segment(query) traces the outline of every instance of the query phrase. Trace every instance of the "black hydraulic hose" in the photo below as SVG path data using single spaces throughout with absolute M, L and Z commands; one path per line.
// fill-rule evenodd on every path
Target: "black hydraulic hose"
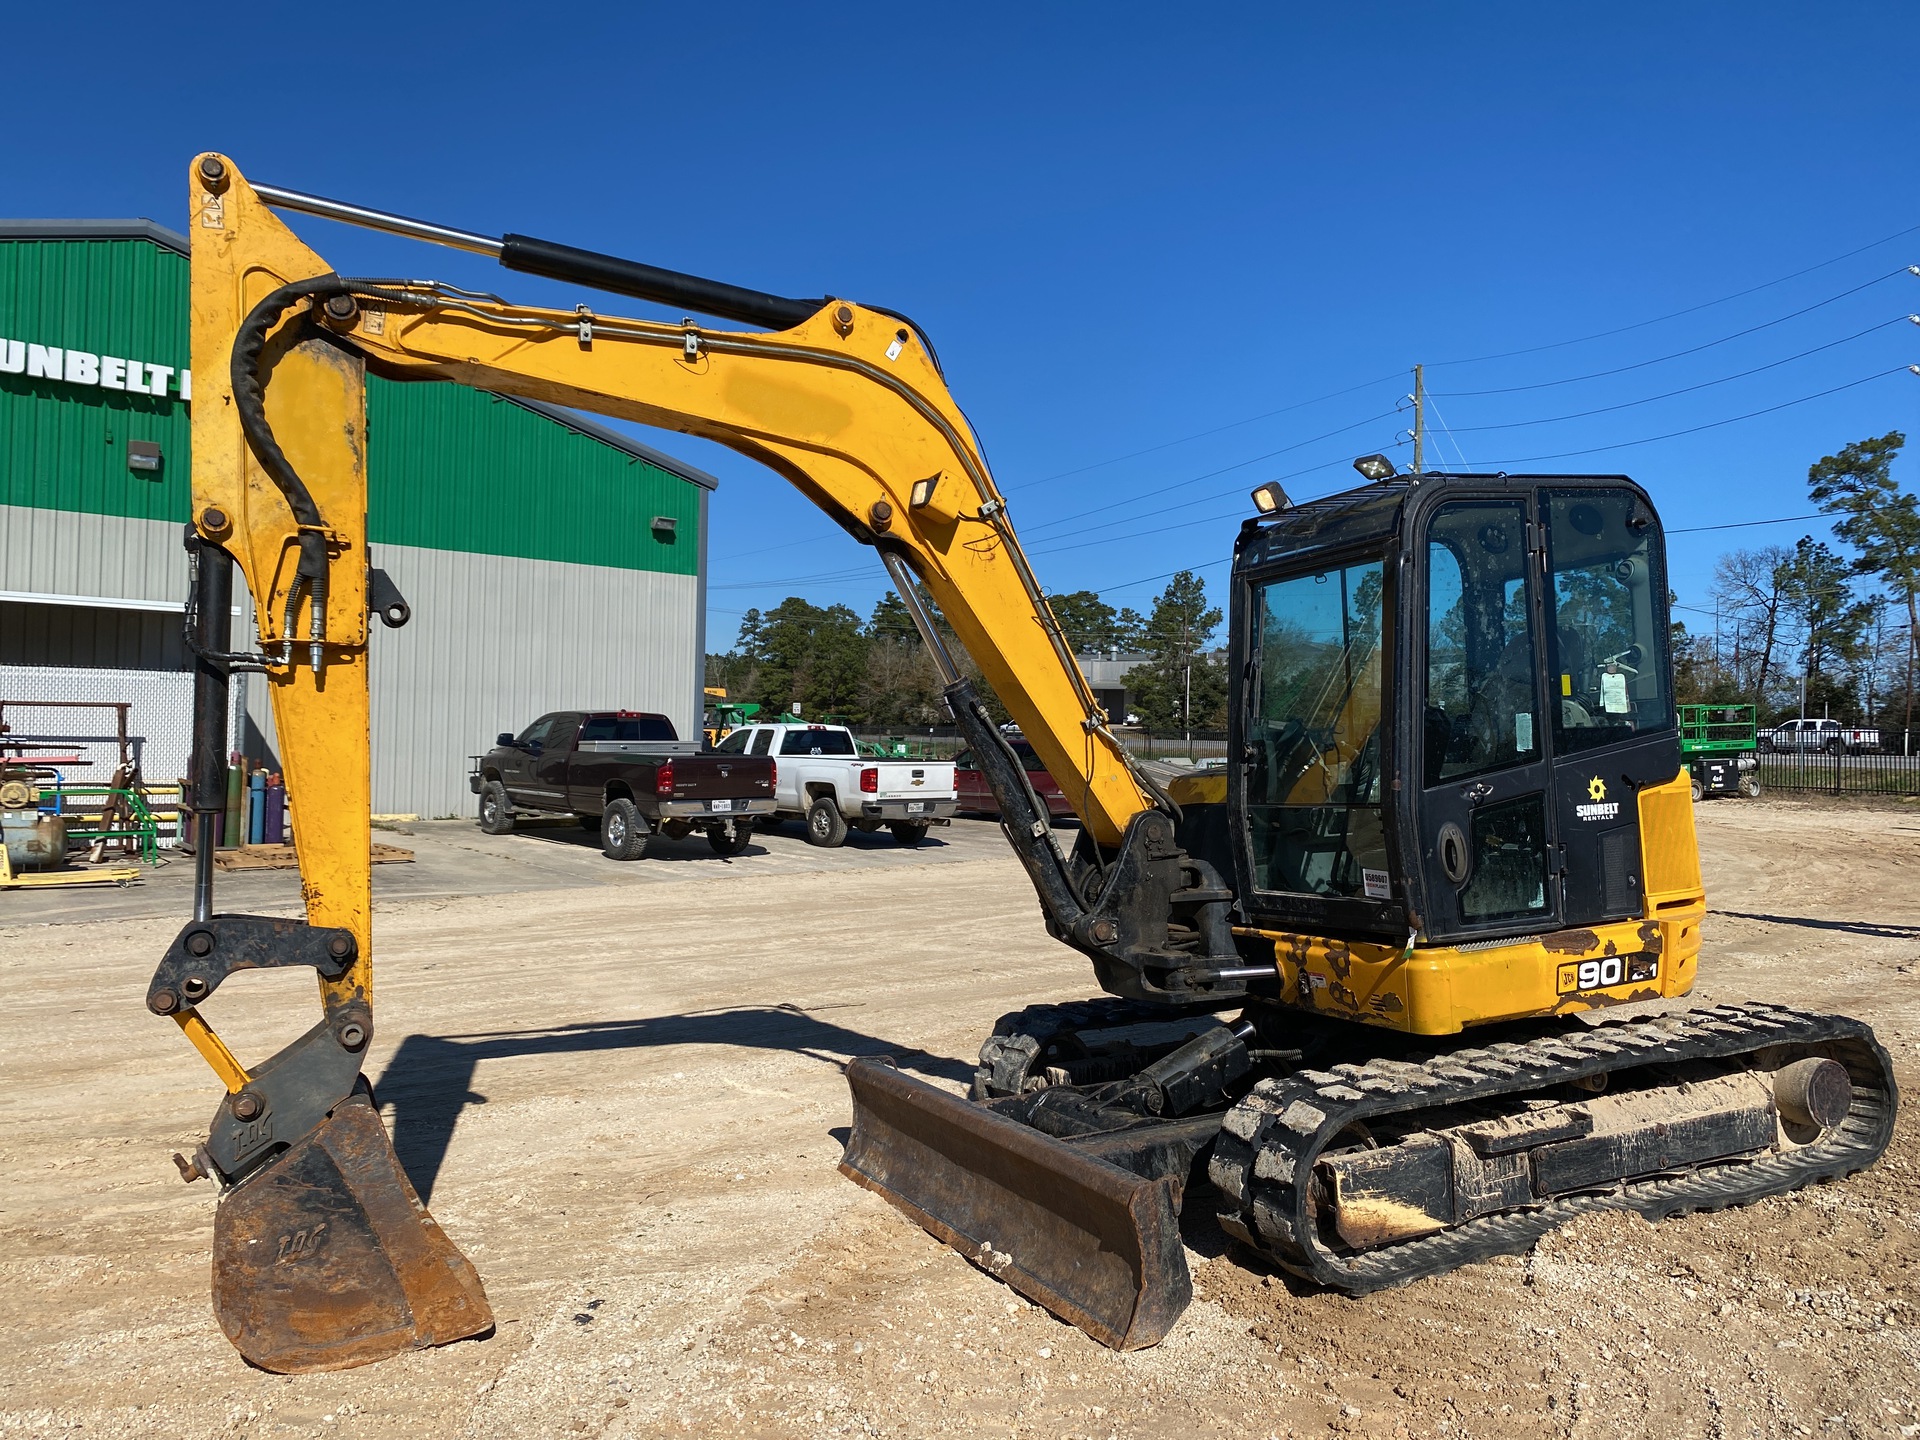
M 304 592 L 311 606 L 310 640 L 315 650 L 315 669 L 319 664 L 318 647 L 323 638 L 329 573 L 324 519 L 311 493 L 277 441 L 265 412 L 265 383 L 260 367 L 268 339 L 285 314 L 303 300 L 319 303 L 338 294 L 405 304 L 406 297 L 398 291 L 384 289 L 373 283 L 328 274 L 284 285 L 255 304 L 237 331 L 230 358 L 230 377 L 238 418 L 251 451 L 286 500 L 300 531 L 298 538 L 300 557 L 288 594 L 282 634 L 292 642 L 298 606 Z

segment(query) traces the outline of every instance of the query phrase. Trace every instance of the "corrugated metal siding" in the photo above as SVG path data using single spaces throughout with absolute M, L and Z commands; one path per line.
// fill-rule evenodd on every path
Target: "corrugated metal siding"
M 130 702 L 129 731 L 132 751 L 148 784 L 165 786 L 183 777 L 191 747 L 193 676 L 187 672 L 163 672 L 139 669 L 97 669 L 0 663 L 0 699 Z M 116 727 L 112 711 L 35 707 L 7 710 L 6 722 L 21 738 L 34 737 L 57 742 L 86 756 L 92 763 L 64 771 L 67 781 L 79 785 L 106 785 L 118 762 Z
M 0 590 L 17 594 L 100 597 L 182 606 L 186 593 L 186 558 L 182 543 L 184 520 L 170 522 L 48 508 L 0 505 Z
M 187 407 L 174 396 L 145 396 L 12 374 L 0 374 L 0 503 L 184 522 L 190 496 Z M 0 242 L 0 337 L 177 367 L 187 364 L 187 260 L 144 239 Z M 159 442 L 165 462 L 157 478 L 127 470 L 125 445 L 130 438 Z
M 190 664 L 183 636 L 183 613 L 173 612 L 0 602 L 0 665 L 49 666 L 150 671 L 182 671 Z
M 614 446 L 498 397 L 447 383 L 396 383 L 369 376 L 369 535 L 374 544 L 400 544 L 689 575 L 698 570 L 701 487 Z M 191 509 L 188 408 L 175 397 L 147 397 L 19 375 L 0 375 L 0 504 L 185 523 Z M 145 239 L 0 240 L 0 337 L 180 367 L 188 362 L 188 260 Z M 126 469 L 128 439 L 160 442 L 165 463 L 157 478 Z M 650 521 L 664 514 L 677 522 L 671 539 L 655 534 Z M 111 555 L 103 557 L 102 574 L 113 575 Z M 109 588 L 80 592 L 118 596 Z
M 412 623 L 397 632 L 375 626 L 371 644 L 373 803 L 375 813 L 474 814 L 474 799 L 466 787 L 467 757 L 490 748 L 497 732 L 520 729 L 546 711 L 564 708 L 629 708 L 667 713 L 682 736 L 696 736 L 693 679 L 699 672 L 696 578 L 389 545 L 377 554 L 413 607 Z M 265 685 L 255 678 L 248 683 L 247 711 L 272 744 Z
M 642 460 L 498 397 L 451 384 L 399 384 L 370 378 L 368 388 L 369 466 L 369 534 L 372 542 L 691 575 L 698 564 L 699 487 Z M 651 518 L 663 515 L 678 522 L 670 539 L 652 532 Z

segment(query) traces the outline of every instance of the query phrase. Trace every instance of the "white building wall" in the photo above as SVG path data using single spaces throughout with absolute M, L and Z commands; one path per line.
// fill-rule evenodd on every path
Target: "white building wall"
M 375 547 L 374 563 L 387 570 L 413 610 L 409 624 L 396 632 L 375 623 L 371 640 L 373 808 L 377 814 L 473 815 L 476 802 L 467 787 L 468 756 L 487 751 L 501 730 L 517 731 L 547 711 L 566 708 L 623 708 L 666 713 L 684 738 L 699 736 L 692 678 L 701 673 L 699 577 L 385 545 Z M 272 745 L 265 681 L 249 678 L 246 710 Z
M 563 708 L 625 708 L 666 713 L 683 737 L 697 737 L 704 658 L 702 578 L 392 545 L 375 545 L 374 563 L 388 571 L 413 609 L 409 626 L 394 632 L 375 622 L 371 642 L 373 801 L 375 813 L 473 815 L 475 802 L 466 786 L 467 756 L 487 750 L 499 730 L 518 730 L 546 711 Z M 0 506 L 0 599 L 181 612 L 186 592 L 186 560 L 179 527 L 169 523 L 27 507 Z M 4 677 L 40 696 L 135 701 L 134 727 L 152 734 L 148 780 L 171 780 L 176 774 L 180 697 L 191 694 L 189 674 L 83 669 L 23 672 Z M 236 675 L 237 699 L 271 749 L 273 736 L 265 679 Z M 250 610 L 237 577 L 236 649 L 251 642 Z M 158 675 L 150 689 L 133 676 Z
M 166 522 L 37 507 L 0 505 L 0 599 L 90 598 L 90 603 L 183 610 L 186 594 L 186 566 L 182 526 Z

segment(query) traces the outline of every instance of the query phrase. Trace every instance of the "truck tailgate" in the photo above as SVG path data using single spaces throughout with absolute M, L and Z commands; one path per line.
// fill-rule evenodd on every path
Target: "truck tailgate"
M 861 768 L 878 768 L 878 792 L 869 792 L 865 798 L 892 799 L 951 798 L 955 795 L 954 766 L 952 762 L 941 762 L 910 760 L 867 760 Z
M 672 785 L 670 799 L 771 798 L 774 792 L 775 762 L 769 758 L 727 755 L 676 756 L 672 762 Z

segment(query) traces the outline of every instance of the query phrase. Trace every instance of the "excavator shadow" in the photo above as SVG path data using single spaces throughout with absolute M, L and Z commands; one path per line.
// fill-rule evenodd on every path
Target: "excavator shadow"
M 1710 913 L 1765 923 L 1836 931 L 1875 938 L 1902 939 L 1920 938 L 1920 926 L 1914 926 L 1863 921 L 1831 920 L 1800 916 L 1787 916 L 1716 908 Z
M 889 1055 L 907 1069 L 947 1080 L 971 1081 L 974 1065 L 896 1043 L 823 1020 L 794 1005 L 732 1008 L 631 1020 L 588 1023 L 540 1029 L 441 1036 L 412 1033 L 403 1040 L 375 1083 L 376 1102 L 388 1112 L 393 1148 L 423 1202 L 428 1202 L 461 1114 L 469 1104 L 486 1104 L 488 1098 L 472 1089 L 478 1065 L 486 1061 L 658 1046 L 715 1045 L 796 1053 L 838 1068 L 847 1056 Z

